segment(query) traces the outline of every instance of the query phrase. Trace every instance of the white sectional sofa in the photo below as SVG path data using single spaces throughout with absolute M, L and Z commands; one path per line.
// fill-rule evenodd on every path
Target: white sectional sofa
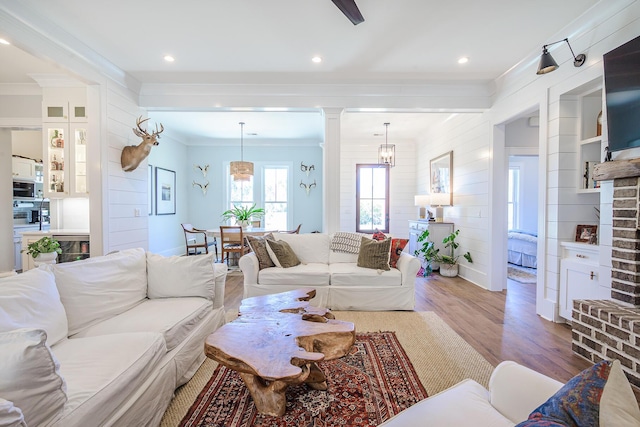
M 0 377 L 0 419 L 8 425 L 51 426 L 151 426 L 158 425 L 177 387 L 188 381 L 204 360 L 203 344 L 207 336 L 224 323 L 224 287 L 227 270 L 224 264 L 214 264 L 212 255 L 188 257 L 164 257 L 146 252 L 142 249 L 130 249 L 77 262 L 41 267 L 16 276 L 0 279 L 0 358 L 4 365 Z
M 406 252 L 402 252 L 395 268 L 385 271 L 357 266 L 358 254 L 339 252 L 331 249 L 332 235 L 321 233 L 297 234 L 274 233 L 275 240 L 283 240 L 287 242 L 302 263 L 290 268 L 271 267 L 260 270 L 258 260 L 255 253 L 245 254 L 238 262 L 244 276 L 244 298 L 288 291 L 302 287 L 315 287 L 317 296 L 311 301 L 313 305 L 329 308 L 335 310 L 361 310 L 365 311 L 386 310 L 413 310 L 415 306 L 414 288 L 416 275 L 420 267 L 420 260 Z

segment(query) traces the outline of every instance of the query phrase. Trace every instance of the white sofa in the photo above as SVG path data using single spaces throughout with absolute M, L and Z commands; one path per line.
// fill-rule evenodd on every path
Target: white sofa
M 245 255 L 239 259 L 239 266 L 244 276 L 244 298 L 288 291 L 302 287 L 315 287 L 317 296 L 311 301 L 313 305 L 329 308 L 335 310 L 361 310 L 365 311 L 386 310 L 413 310 L 415 306 L 415 278 L 420 266 L 420 260 L 406 252 L 402 252 L 396 267 L 388 271 L 357 267 L 358 254 L 330 250 L 332 235 L 323 233 L 293 234 L 274 233 L 274 239 L 287 241 L 302 264 L 288 268 L 271 267 L 260 270 L 257 257 L 253 252 Z
M 16 276 L 0 279 L 0 358 L 4 364 L 0 377 L 0 421 L 7 425 L 52 426 L 151 426 L 158 425 L 177 387 L 188 381 L 204 360 L 203 344 L 206 337 L 225 322 L 223 302 L 227 268 L 222 264 L 214 264 L 212 254 L 189 257 L 164 257 L 146 252 L 142 249 L 129 249 L 105 256 L 69 263 L 41 267 Z

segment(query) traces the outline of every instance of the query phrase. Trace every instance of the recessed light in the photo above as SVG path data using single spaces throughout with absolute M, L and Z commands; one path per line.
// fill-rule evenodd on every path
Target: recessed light
M 464 64 L 468 62 L 469 60 L 469 58 L 467 57 L 462 57 L 458 59 L 458 63 L 460 64 Z
M 174 62 L 175 60 L 175 58 L 173 56 L 169 55 L 165 55 L 164 58 L 165 61 L 168 62 Z
M 0 44 L 6 45 L 10 45 L 10 42 L 5 39 L 1 38 L 0 39 Z
M 311 60 L 313 61 L 311 62 L 317 63 L 321 63 L 322 61 L 322 57 L 318 56 L 314 56 Z

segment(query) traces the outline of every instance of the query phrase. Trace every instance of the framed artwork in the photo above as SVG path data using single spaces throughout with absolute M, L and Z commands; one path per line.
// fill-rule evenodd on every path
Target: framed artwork
M 576 237 L 575 241 L 580 242 L 592 244 L 597 244 L 597 225 L 577 225 L 576 230 Z
M 155 205 L 156 215 L 170 215 L 176 213 L 176 172 L 170 170 L 158 167 L 156 167 L 155 182 Z
M 431 160 L 430 165 L 430 193 L 432 200 L 437 200 L 437 205 L 452 205 L 452 188 L 453 183 L 452 170 L 452 160 L 453 152 L 450 151 L 442 155 Z
M 150 163 L 148 166 L 148 177 L 147 175 L 148 183 L 148 215 L 153 215 L 153 211 L 154 189 L 154 180 L 153 167 Z

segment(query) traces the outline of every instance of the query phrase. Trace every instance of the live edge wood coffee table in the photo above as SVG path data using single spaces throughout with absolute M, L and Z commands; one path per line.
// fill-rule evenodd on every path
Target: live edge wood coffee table
M 344 356 L 355 342 L 355 328 L 353 323 L 335 320 L 334 315 L 325 309 L 310 306 L 308 301 L 316 295 L 313 288 L 303 288 L 298 290 L 272 295 L 248 298 L 242 301 L 237 319 L 219 328 L 206 339 L 205 352 L 207 356 L 238 372 L 250 392 L 259 413 L 280 417 L 285 413 L 286 401 L 285 393 L 288 386 L 306 383 L 314 390 L 327 390 L 326 377 L 315 363 L 324 360 L 330 360 Z

